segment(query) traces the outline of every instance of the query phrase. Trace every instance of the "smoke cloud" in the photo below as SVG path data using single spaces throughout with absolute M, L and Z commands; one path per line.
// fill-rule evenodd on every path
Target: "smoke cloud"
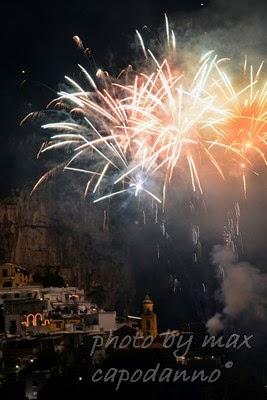
M 259 269 L 246 262 L 237 262 L 234 255 L 228 248 L 221 246 L 215 246 L 212 253 L 212 260 L 213 264 L 224 269 L 224 276 L 219 293 L 219 299 L 223 302 L 224 306 L 222 313 L 217 313 L 207 321 L 206 325 L 210 334 L 216 334 L 225 328 L 229 319 L 235 320 L 244 316 L 248 319 L 264 320 L 266 317 L 267 293 L 267 274 L 261 273 Z
M 207 321 L 206 326 L 208 330 L 208 332 L 212 335 L 217 333 L 223 330 L 224 328 L 224 326 L 222 320 L 222 314 L 218 313 L 217 312 L 214 316 Z

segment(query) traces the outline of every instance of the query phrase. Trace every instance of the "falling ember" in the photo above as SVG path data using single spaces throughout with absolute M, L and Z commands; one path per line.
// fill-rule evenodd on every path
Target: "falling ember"
M 146 215 L 144 209 L 143 212 L 143 224 L 146 225 Z
M 108 216 L 107 214 L 107 210 L 104 210 L 103 221 L 103 231 L 109 230 L 108 229 L 108 225 L 107 220 Z
M 159 260 L 160 256 L 160 250 L 158 242 L 157 244 L 157 257 Z
M 240 218 L 241 216 L 239 203 L 235 202 L 233 206 L 227 211 L 226 223 L 225 223 L 223 235 L 224 242 L 226 247 L 228 247 L 238 259 L 239 248 L 243 253 L 243 247 L 242 236 L 240 228 Z
M 245 173 L 244 169 L 245 167 L 242 163 L 241 167 L 243 171 L 242 175 L 243 185 L 245 199 L 247 196 L 247 186 Z
M 79 36 L 75 35 L 74 37 L 73 35 L 73 40 L 76 45 L 79 49 L 84 49 L 84 47 L 82 42 Z

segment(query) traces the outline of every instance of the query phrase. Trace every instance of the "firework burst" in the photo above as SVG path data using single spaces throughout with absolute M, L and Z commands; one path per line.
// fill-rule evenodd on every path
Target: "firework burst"
M 221 80 L 217 83 L 219 92 L 222 94 L 222 103 L 225 109 L 227 115 L 226 119 L 223 119 L 216 128 L 220 137 L 220 143 L 225 149 L 225 159 L 227 159 L 229 154 L 233 162 L 228 167 L 230 174 L 234 170 L 237 175 L 242 177 L 244 191 L 245 197 L 247 193 L 247 187 L 246 176 L 250 173 L 258 175 L 262 164 L 265 168 L 267 164 L 266 156 L 267 134 L 267 82 L 261 79 L 261 74 L 263 62 L 255 72 L 252 65 L 248 67 L 247 62 L 245 58 L 243 73 L 237 89 L 231 82 L 228 76 L 222 70 L 218 69 Z
M 241 90 L 236 90 L 221 67 L 222 60 L 218 60 L 213 51 L 208 52 L 195 65 L 195 73 L 191 75 L 192 65 L 187 70 L 178 68 L 175 62 L 176 43 L 174 33 L 169 27 L 167 16 L 165 16 L 166 30 L 167 56 L 156 58 L 152 51 L 147 48 L 140 33 L 136 31 L 145 60 L 143 69 L 136 71 L 130 66 L 121 72 L 118 78 L 111 77 L 106 71 L 99 70 L 92 77 L 83 66 L 79 65 L 84 84 L 65 76 L 69 90 L 59 92 L 58 97 L 49 104 L 49 108 L 63 109 L 69 116 L 67 120 L 45 124 L 41 127 L 51 132 L 50 139 L 42 145 L 39 154 L 59 149 L 65 149 L 72 154 L 62 166 L 63 169 L 89 176 L 83 195 L 92 194 L 94 203 L 128 192 L 136 196 L 143 192 L 156 201 L 164 204 L 167 184 L 171 184 L 175 175 L 190 183 L 191 190 L 203 193 L 202 175 L 203 165 L 208 165 L 223 179 L 227 170 L 225 160 L 229 154 L 241 170 L 244 188 L 246 194 L 246 171 L 254 171 L 254 167 L 260 159 L 266 166 L 265 148 L 266 144 L 266 83 L 260 87 L 259 77 L 263 65 L 254 74 L 252 66 L 249 70 L 249 81 Z M 39 179 L 35 186 L 34 190 L 54 173 L 50 171 Z M 247 63 L 245 63 L 244 74 L 248 72 Z

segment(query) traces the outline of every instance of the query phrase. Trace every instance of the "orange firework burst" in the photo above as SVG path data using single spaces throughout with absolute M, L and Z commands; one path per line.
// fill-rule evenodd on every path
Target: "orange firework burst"
M 245 60 L 244 69 L 244 75 L 242 80 L 246 83 L 238 90 L 234 87 L 225 73 L 218 69 L 219 74 L 222 79 L 218 87 L 224 98 L 222 102 L 226 110 L 227 116 L 217 128 L 221 131 L 222 143 L 227 145 L 226 150 L 240 155 L 241 156 L 233 159 L 238 166 L 240 176 L 242 176 L 245 197 L 247 190 L 246 177 L 247 173 L 251 172 L 258 175 L 261 165 L 267 166 L 266 154 L 267 136 L 267 82 L 262 82 L 260 74 L 263 66 L 263 62 L 255 73 L 253 66 L 247 67 L 247 60 Z

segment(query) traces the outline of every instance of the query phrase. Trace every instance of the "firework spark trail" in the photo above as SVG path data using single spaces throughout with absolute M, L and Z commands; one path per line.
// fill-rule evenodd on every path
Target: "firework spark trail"
M 240 206 L 238 202 L 235 202 L 233 206 L 228 210 L 227 214 L 226 223 L 224 227 L 223 239 L 226 246 L 227 247 L 234 253 L 237 259 L 238 257 L 239 251 L 240 249 L 242 253 L 243 251 L 243 243 L 242 234 L 240 228 L 240 219 L 241 217 Z
M 198 262 L 201 257 L 201 250 L 200 233 L 200 229 L 198 225 L 192 225 L 192 234 L 193 250 L 194 248 L 193 255 L 193 262 L 196 263 Z

